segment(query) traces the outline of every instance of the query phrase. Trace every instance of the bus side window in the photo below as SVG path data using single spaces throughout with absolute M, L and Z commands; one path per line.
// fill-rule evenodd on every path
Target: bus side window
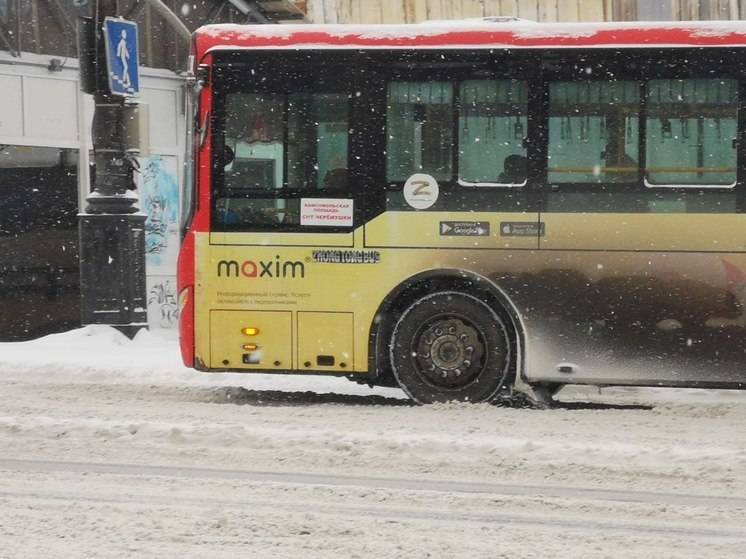
M 588 82 L 556 82 L 550 84 L 548 168 L 550 183 L 634 183 L 638 181 L 639 165 L 639 133 L 640 87 L 638 83 L 629 81 Z
M 460 84 L 458 129 L 459 133 L 459 183 L 465 186 L 520 186 L 526 183 L 526 160 L 527 152 L 524 141 L 527 133 L 528 94 L 526 82 L 515 80 L 471 80 Z
M 389 181 L 404 181 L 414 173 L 427 173 L 439 180 L 448 180 L 452 179 L 453 156 L 453 85 L 448 82 L 391 82 L 388 87 L 386 122 L 387 136 L 386 149 L 387 177 Z
M 288 134 L 287 157 L 288 175 L 287 180 L 289 189 L 344 189 L 347 185 L 349 114 L 349 94 L 296 93 L 288 95 Z
M 283 180 L 282 172 L 283 166 L 283 96 L 278 94 L 235 93 L 227 96 L 224 146 L 232 151 L 233 157 L 231 161 L 224 161 L 225 189 L 236 192 L 247 189 L 270 189 L 281 188 Z
M 646 162 L 645 177 L 647 186 L 733 186 L 736 182 L 736 143 L 738 120 L 738 89 L 736 79 L 674 79 L 652 80 L 648 82 L 646 136 Z

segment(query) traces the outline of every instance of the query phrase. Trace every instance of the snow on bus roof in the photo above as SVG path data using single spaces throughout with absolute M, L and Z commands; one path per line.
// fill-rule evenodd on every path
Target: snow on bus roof
M 227 50 L 253 48 L 290 48 L 294 49 L 325 48 L 532 48 L 577 48 L 666 46 L 675 47 L 698 46 L 746 46 L 746 21 L 668 22 L 539 23 L 523 20 L 497 22 L 479 19 L 429 22 L 417 24 L 371 25 L 318 25 L 310 24 L 270 25 L 248 25 L 220 24 L 204 26 L 194 32 L 199 56 L 213 50 Z

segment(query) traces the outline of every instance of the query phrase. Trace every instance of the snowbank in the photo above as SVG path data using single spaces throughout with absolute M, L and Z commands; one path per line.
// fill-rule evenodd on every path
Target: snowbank
M 343 378 L 302 375 L 283 375 L 204 373 L 184 367 L 181 363 L 175 332 L 164 330 L 140 331 L 133 340 L 111 327 L 94 325 L 25 342 L 0 343 L 0 378 L 10 380 L 50 383 L 148 384 L 194 386 L 239 387 L 251 390 L 300 391 L 312 391 L 320 394 L 333 393 L 353 395 L 377 395 L 404 399 L 405 395 L 398 389 L 371 388 L 351 382 Z

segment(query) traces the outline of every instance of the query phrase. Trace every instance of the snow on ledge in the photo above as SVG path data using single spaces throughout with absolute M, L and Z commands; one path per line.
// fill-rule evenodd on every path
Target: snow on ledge
M 330 46 L 353 48 L 357 46 L 379 47 L 388 41 L 415 41 L 427 38 L 444 37 L 443 47 L 456 48 L 449 36 L 458 41 L 457 37 L 465 33 L 483 36 L 484 47 L 497 46 L 529 47 L 532 40 L 547 41 L 569 39 L 586 39 L 590 44 L 597 35 L 600 42 L 586 46 L 636 46 L 624 38 L 644 34 L 648 44 L 657 44 L 650 32 L 661 33 L 661 44 L 681 45 L 688 37 L 694 45 L 697 39 L 720 39 L 734 45 L 746 45 L 746 21 L 666 22 L 539 23 L 523 20 L 504 22 L 492 22 L 481 20 L 429 21 L 421 24 L 361 25 L 345 25 L 341 24 L 323 25 L 294 24 L 286 25 L 253 25 L 219 24 L 204 26 L 195 31 L 196 36 L 212 39 L 212 47 L 247 48 L 260 39 L 263 47 L 267 40 L 275 41 L 274 46 L 313 47 Z M 677 34 L 678 41 L 669 43 L 665 39 L 673 33 Z M 489 41 L 498 36 L 501 40 L 494 44 Z

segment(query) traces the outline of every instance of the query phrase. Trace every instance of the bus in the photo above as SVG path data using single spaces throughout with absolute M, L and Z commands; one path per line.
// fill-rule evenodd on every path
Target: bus
M 194 32 L 192 163 L 185 194 L 183 239 L 178 264 L 181 352 L 185 365 L 203 371 L 339 375 L 369 385 L 400 386 L 414 402 L 487 402 L 520 394 L 547 403 L 565 384 L 743 388 L 746 382 L 746 226 L 744 147 L 746 80 L 746 22 L 548 24 L 501 19 L 380 26 L 314 25 L 209 25 Z

